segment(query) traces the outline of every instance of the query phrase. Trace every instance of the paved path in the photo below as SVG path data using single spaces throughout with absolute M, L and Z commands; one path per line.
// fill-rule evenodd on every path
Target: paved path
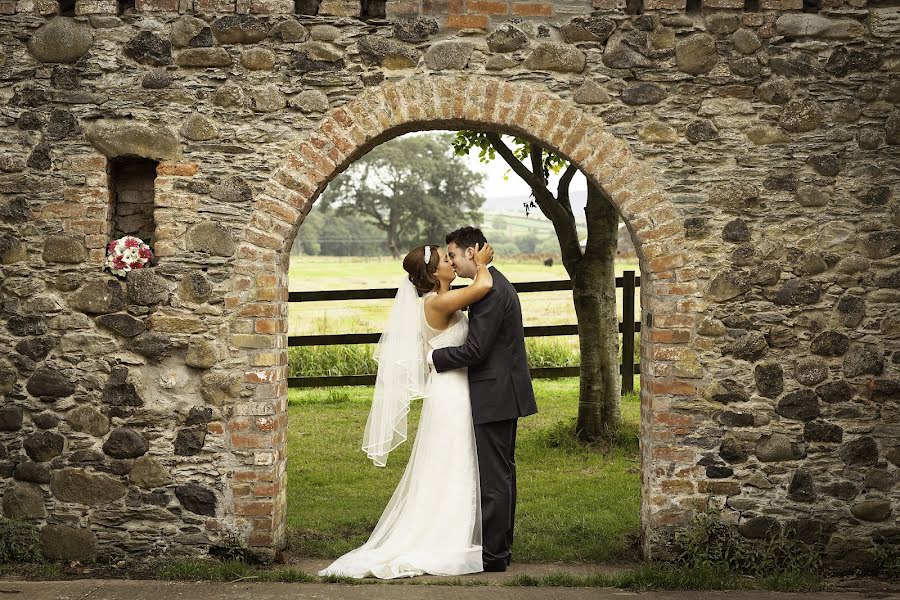
M 869 598 L 900 600 L 900 594 L 836 592 L 810 594 L 730 591 L 714 592 L 635 592 L 603 588 L 564 588 L 444 586 L 426 585 L 347 585 L 325 584 L 271 583 L 170 582 L 151 580 L 86 580 L 35 582 L 8 580 L 0 581 L 0 597 L 11 600 L 311 600 L 618 600 L 636 596 L 643 600 L 851 600 Z

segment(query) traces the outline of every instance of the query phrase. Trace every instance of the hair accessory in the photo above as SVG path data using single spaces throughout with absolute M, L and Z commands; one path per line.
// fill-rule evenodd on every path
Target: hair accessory
M 427 266 L 430 262 L 431 254 L 431 247 L 427 244 L 424 248 L 424 261 Z

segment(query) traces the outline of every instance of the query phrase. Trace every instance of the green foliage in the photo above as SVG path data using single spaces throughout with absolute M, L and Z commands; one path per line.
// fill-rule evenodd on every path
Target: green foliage
M 289 352 L 289 377 L 318 376 L 335 376 L 358 375 L 375 373 L 377 369 L 377 363 L 374 358 L 374 344 L 358 344 L 354 345 L 290 347 Z
M 43 558 L 38 528 L 33 524 L 27 522 L 7 519 L 0 517 L 0 563 L 19 562 L 42 562 Z
M 894 580 L 900 580 L 900 545 L 894 544 L 878 544 L 876 548 L 877 573 L 886 578 Z
M 496 151 L 489 139 L 487 133 L 469 130 L 458 131 L 453 141 L 454 152 L 461 157 L 465 155 L 475 148 L 478 149 L 480 162 L 488 163 L 496 159 Z M 533 149 L 532 141 L 515 136 L 501 136 L 505 143 L 510 146 L 515 157 L 521 161 L 528 159 Z M 543 160 L 545 182 L 550 172 L 558 173 L 568 165 L 568 161 L 559 155 L 548 151 L 543 151 Z
M 383 232 L 359 215 L 351 214 L 340 214 L 335 210 L 326 206 L 321 206 L 312 211 L 305 219 L 298 233 L 291 250 L 292 255 L 320 256 L 343 256 L 368 257 L 383 256 L 387 254 Z
M 447 233 L 463 223 L 479 224 L 481 219 L 480 208 L 485 200 L 481 191 L 484 175 L 471 170 L 451 148 L 451 136 L 444 134 L 406 135 L 379 146 L 355 162 L 327 188 L 322 199 L 324 205 L 336 208 L 338 214 L 345 215 L 355 214 L 365 219 L 384 233 L 388 247 L 395 256 L 426 241 L 439 244 Z
M 578 346 L 568 339 L 555 337 L 545 338 L 526 338 L 526 350 L 529 368 L 550 367 L 561 367 L 578 366 L 580 359 L 580 352 Z
M 766 540 L 751 540 L 740 535 L 735 526 L 724 521 L 718 511 L 711 510 L 697 513 L 688 527 L 675 536 L 675 565 L 690 568 L 703 568 L 715 570 L 723 570 L 737 574 L 758 577 L 769 575 L 783 575 L 821 572 L 821 548 L 805 544 L 794 538 L 790 529 L 783 530 Z

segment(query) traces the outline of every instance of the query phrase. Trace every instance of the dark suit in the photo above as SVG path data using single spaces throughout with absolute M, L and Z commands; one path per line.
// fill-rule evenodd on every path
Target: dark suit
M 483 530 L 483 561 L 489 563 L 508 560 L 513 538 L 516 494 L 515 443 L 517 419 L 537 412 L 526 356 L 521 308 L 517 294 L 511 283 L 495 267 L 490 267 L 494 287 L 484 298 L 469 307 L 469 328 L 467 340 L 463 346 L 434 350 L 432 359 L 438 372 L 467 367 L 479 465 Z

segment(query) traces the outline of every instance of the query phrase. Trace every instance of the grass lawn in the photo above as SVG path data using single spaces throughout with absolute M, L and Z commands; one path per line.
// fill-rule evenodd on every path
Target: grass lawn
M 534 381 L 539 414 L 520 420 L 517 449 L 518 495 L 514 556 L 522 562 L 581 562 L 630 560 L 636 558 L 635 541 L 639 527 L 639 478 L 638 445 L 639 402 L 636 396 L 624 397 L 622 407 L 625 423 L 620 442 L 607 448 L 585 448 L 574 444 L 571 433 L 577 408 L 578 379 Z M 288 474 L 288 535 L 290 552 L 305 556 L 334 558 L 365 542 L 404 471 L 418 422 L 420 403 L 415 403 L 409 421 L 410 439 L 391 454 L 386 469 L 375 468 L 359 448 L 372 394 L 372 387 L 289 390 Z
M 318 257 L 297 256 L 292 258 L 289 274 L 290 291 L 304 291 L 395 287 L 404 273 L 400 261 L 388 258 Z M 289 308 L 289 331 L 291 335 L 301 335 L 378 332 L 383 325 L 392 299 L 331 302 L 292 303 Z M 525 326 L 571 324 L 576 323 L 571 291 L 520 293 Z M 513 282 L 538 281 L 569 279 L 560 262 L 549 268 L 538 261 L 503 261 L 499 258 L 494 264 Z M 639 274 L 639 265 L 635 262 L 618 262 L 616 266 L 617 275 L 626 270 L 632 270 Z M 640 308 L 639 290 L 635 290 L 635 305 L 638 317 Z M 620 289 L 617 294 L 620 320 L 622 303 Z M 460 278 L 457 283 L 466 282 Z

